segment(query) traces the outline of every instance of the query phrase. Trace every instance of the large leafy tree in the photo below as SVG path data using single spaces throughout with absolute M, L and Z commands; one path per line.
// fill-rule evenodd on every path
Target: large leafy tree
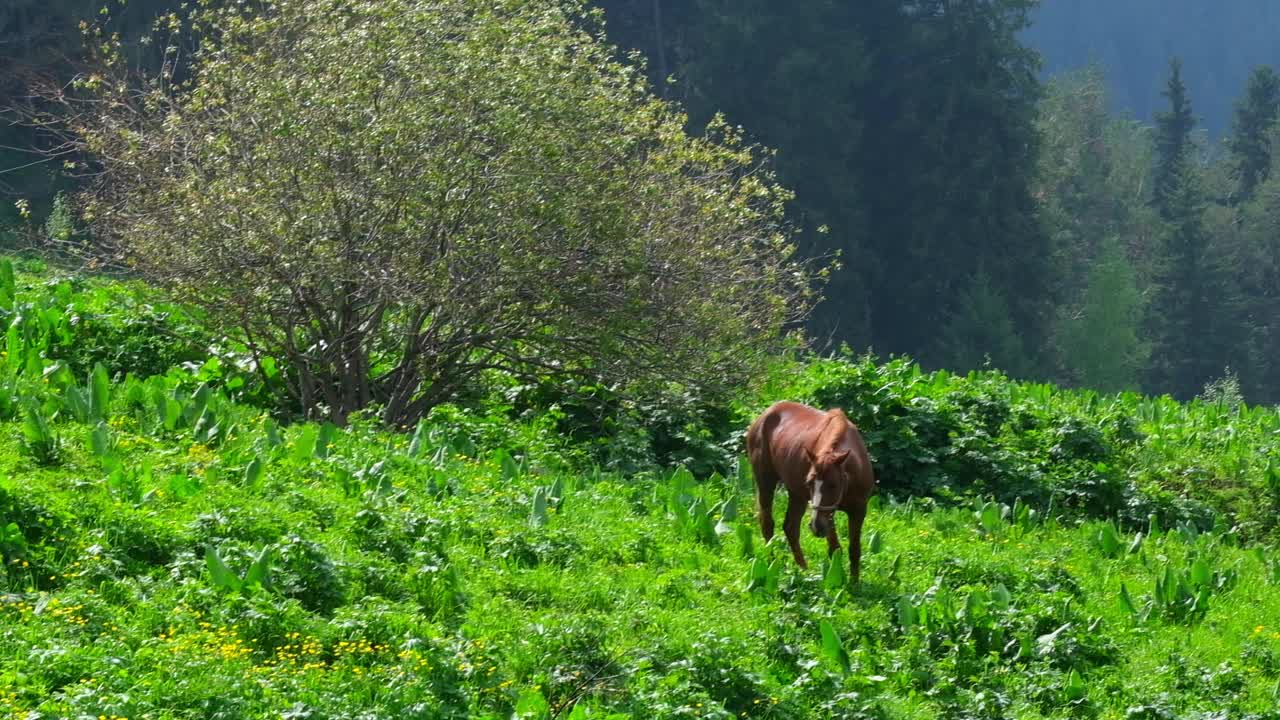
M 1112 238 L 1102 244 L 1091 268 L 1079 310 L 1068 315 L 1063 324 L 1064 360 L 1073 380 L 1085 386 L 1108 392 L 1138 389 L 1139 376 L 1146 366 L 1150 349 L 1140 336 L 1145 304 L 1132 265 L 1127 256 L 1126 249 L 1118 239 Z
M 1057 297 L 1061 298 L 1054 337 L 1059 379 L 1069 383 L 1111 390 L 1136 388 L 1149 353 L 1141 332 L 1142 296 L 1158 251 L 1162 224 L 1144 196 L 1151 172 L 1151 137 L 1146 127 L 1108 115 L 1106 81 L 1100 69 L 1096 66 L 1051 80 L 1041 104 L 1038 122 L 1042 139 L 1035 189 L 1041 220 L 1053 246 Z
M 259 353 L 286 359 L 290 387 L 307 412 L 343 421 L 351 412 L 377 404 L 388 423 L 409 423 L 488 367 L 537 374 L 582 374 L 618 382 L 691 383 L 706 388 L 736 382 L 773 348 L 785 324 L 802 316 L 809 303 L 806 270 L 794 261 L 780 211 L 789 194 L 774 184 L 753 150 L 722 126 L 697 139 L 683 131 L 684 117 L 651 95 L 641 76 L 610 59 L 610 50 L 586 31 L 578 4 L 512 0 L 272 0 L 259 9 L 198 7 L 186 27 L 175 17 L 167 31 L 200 38 L 187 82 L 173 80 L 171 63 L 141 88 L 110 72 L 89 76 L 76 95 L 59 98 L 72 114 L 64 124 L 69 141 L 95 158 L 93 187 L 82 205 L 101 242 L 138 271 L 201 304 Z

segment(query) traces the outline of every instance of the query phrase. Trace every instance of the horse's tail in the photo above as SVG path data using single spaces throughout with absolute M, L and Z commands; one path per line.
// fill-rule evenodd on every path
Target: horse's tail
M 767 411 L 752 423 L 748 430 L 746 441 L 748 458 L 754 464 L 770 460 L 769 438 L 780 421 L 779 413 Z
M 755 482 L 757 489 L 771 492 L 773 487 L 779 482 L 770 445 L 772 435 L 782 419 L 782 414 L 771 407 L 751 424 L 747 434 L 747 453 L 752 466 Z

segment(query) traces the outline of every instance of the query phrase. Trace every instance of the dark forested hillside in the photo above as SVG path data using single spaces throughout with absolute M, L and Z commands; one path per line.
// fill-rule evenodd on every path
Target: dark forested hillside
M 841 252 L 845 270 L 834 277 L 825 304 L 818 309 L 814 330 L 821 336 L 888 353 L 910 353 L 933 365 L 974 366 L 987 360 L 1019 373 L 1034 368 L 1050 301 L 1047 239 L 1035 221 L 1030 189 L 1037 144 L 1033 125 L 1039 92 L 1034 54 L 1016 41 L 1033 3 L 1025 0 L 902 3 L 896 0 L 857 3 L 819 2 L 788 6 L 762 1 L 698 0 L 689 4 L 644 0 L 605 0 L 611 40 L 645 53 L 656 78 L 673 74 L 679 81 L 666 91 L 688 104 L 696 125 L 718 111 L 779 152 L 777 164 L 782 177 L 798 191 L 797 209 L 811 249 Z
M 1170 56 L 1177 54 L 1185 60 L 1186 83 L 1197 103 L 1206 130 L 1218 138 L 1230 128 L 1232 104 L 1254 65 L 1280 63 L 1280 47 L 1274 40 L 1280 33 L 1280 5 L 1272 0 L 1230 0 L 1226 2 L 1207 2 L 1203 0 L 1043 0 L 1033 15 L 1034 23 L 1022 37 L 1043 55 L 1045 72 L 1052 75 L 1097 61 L 1107 69 L 1114 111 L 1132 110 L 1138 118 L 1150 121 L 1163 106 L 1163 78 Z
M 1130 388 L 1191 398 L 1207 386 L 1268 403 L 1280 400 L 1272 349 L 1280 328 L 1272 329 L 1276 258 L 1269 183 L 1279 89 L 1265 62 L 1270 29 L 1280 13 L 1257 1 L 1210 9 L 1202 3 L 1024 1 L 811 3 L 793 9 L 762 2 L 603 0 L 611 39 L 650 58 L 651 77 L 676 79 L 662 91 L 688 105 L 696 125 L 718 110 L 746 128 L 750 136 L 778 149 L 777 169 L 799 194 L 795 206 L 812 250 L 842 252 L 846 268 L 834 276 L 812 326 L 817 335 L 888 353 L 906 352 L 930 365 L 966 369 L 989 363 L 1018 374 L 1113 390 Z M 1116 107 L 1137 108 L 1141 122 L 1116 120 Z M 1223 140 L 1224 152 L 1211 151 L 1204 141 L 1206 128 Z

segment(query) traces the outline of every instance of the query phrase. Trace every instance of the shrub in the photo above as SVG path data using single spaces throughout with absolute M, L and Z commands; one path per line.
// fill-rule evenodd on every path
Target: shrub
M 81 213 L 95 222 L 98 248 L 203 307 L 210 321 L 251 338 L 255 360 L 267 355 L 287 360 L 287 386 L 305 412 L 343 423 L 350 414 L 377 403 L 387 424 L 408 426 L 488 368 L 503 367 L 526 377 L 551 375 L 731 388 L 778 346 L 784 325 L 803 316 L 810 304 L 809 272 L 793 256 L 781 209 L 789 197 L 735 130 L 718 120 L 704 136 L 688 135 L 679 110 L 653 97 L 640 74 L 613 61 L 611 48 L 581 27 L 591 24 L 578 1 L 532 4 L 510 0 L 278 0 L 256 15 L 249 5 L 193 4 L 178 26 L 200 39 L 187 84 L 168 81 L 181 49 L 162 38 L 169 54 L 160 76 L 137 82 L 109 60 L 124 57 L 113 39 L 97 49 L 109 61 L 70 93 L 50 87 L 48 100 L 92 112 L 46 118 L 101 166 Z

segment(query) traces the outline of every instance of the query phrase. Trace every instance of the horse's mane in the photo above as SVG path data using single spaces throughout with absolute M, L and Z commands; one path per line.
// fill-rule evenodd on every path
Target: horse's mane
M 835 449 L 844 436 L 847 429 L 851 423 L 841 409 L 833 408 L 828 411 L 828 416 L 818 434 L 814 447 L 815 454 L 820 454 Z

